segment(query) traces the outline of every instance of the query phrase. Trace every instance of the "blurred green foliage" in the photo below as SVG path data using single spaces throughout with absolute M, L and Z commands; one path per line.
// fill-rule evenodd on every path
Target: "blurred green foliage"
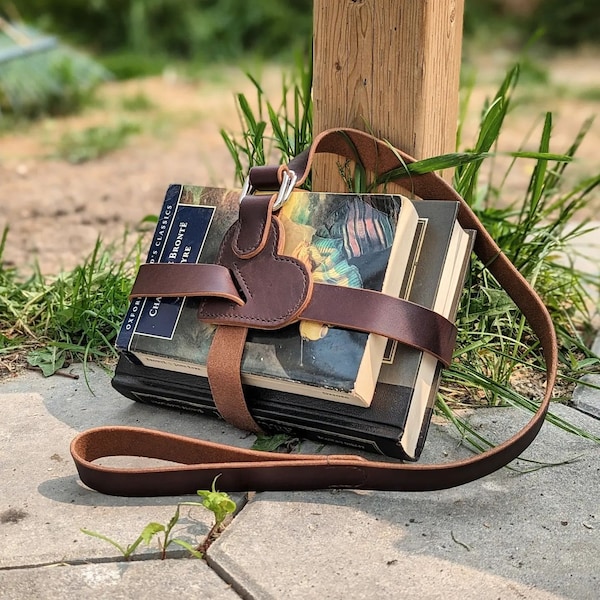
M 472 35 L 476 32 L 478 28 L 488 25 L 492 27 L 500 20 L 505 20 L 507 17 L 504 12 L 501 0 L 465 0 L 464 28 L 464 32 L 467 36 Z
M 81 45 L 100 56 L 108 69 L 120 79 L 161 72 L 171 60 L 185 60 L 200 65 L 222 60 L 226 61 L 239 60 L 247 56 L 263 58 L 283 58 L 292 56 L 309 45 L 312 27 L 313 0 L 297 0 L 290 2 L 279 0 L 185 0 L 91 0 L 85 3 L 78 0 L 18 0 L 19 15 L 27 22 L 43 30 L 62 36 L 65 41 Z M 542 31 L 542 42 L 549 46 L 574 46 L 584 43 L 597 43 L 600 26 L 600 0 L 465 0 L 465 37 L 475 37 L 486 45 L 523 45 L 536 33 Z
M 541 40 L 549 47 L 574 47 L 589 43 L 598 44 L 600 27 L 600 2 L 596 0 L 516 0 L 465 0 L 465 32 L 467 36 L 476 34 L 479 29 L 483 30 L 486 36 L 493 35 L 501 36 L 510 30 L 512 37 L 525 42 L 533 35 L 541 33 Z
M 289 52 L 300 45 L 305 46 L 310 38 L 312 25 L 312 0 L 296 0 L 292 3 L 278 0 L 259 0 L 252 2 L 241 0 L 119 0 L 95 0 L 88 2 L 77 0 L 20 0 L 18 9 L 22 18 L 38 26 L 62 35 L 101 54 L 125 51 L 150 55 L 206 61 L 237 58 L 247 51 L 266 57 L 276 57 Z
M 596 0 L 543 0 L 532 16 L 530 27 L 536 25 L 544 31 L 544 40 L 549 44 L 557 46 L 574 46 L 584 43 L 593 43 L 597 44 L 600 40 L 599 34 L 600 28 L 600 2 Z
M 59 115 L 77 111 L 92 100 L 94 92 L 98 85 L 110 78 L 110 73 L 95 61 L 86 55 L 60 43 L 55 38 L 47 36 L 33 28 L 22 25 L 12 26 L 0 21 L 0 124 L 7 125 L 6 118 L 34 118 L 44 114 Z M 22 40 L 28 40 L 25 45 Z

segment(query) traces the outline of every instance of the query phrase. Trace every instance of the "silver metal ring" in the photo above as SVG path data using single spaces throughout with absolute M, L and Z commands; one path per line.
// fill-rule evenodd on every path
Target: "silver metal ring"
M 290 170 L 283 170 L 282 181 L 276 200 L 273 206 L 273 210 L 278 210 L 285 202 L 288 199 L 294 188 L 297 180 L 297 176 L 295 172 Z

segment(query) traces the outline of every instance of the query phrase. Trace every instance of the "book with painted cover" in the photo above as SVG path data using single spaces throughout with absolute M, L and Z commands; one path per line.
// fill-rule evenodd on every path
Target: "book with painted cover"
M 375 290 L 396 296 L 400 294 L 419 218 L 413 202 L 400 195 L 325 194 L 295 191 L 277 213 L 285 230 L 285 245 L 282 253 L 296 257 L 307 265 L 315 282 Z M 329 327 L 325 324 L 302 321 L 275 331 L 250 330 L 242 362 L 242 380 L 245 384 L 362 406 L 370 406 L 388 341 L 381 336 Z M 133 300 L 117 339 L 117 347 L 132 354 L 144 365 L 178 372 L 206 376 L 206 362 L 214 330 L 212 325 L 197 320 L 198 298 L 157 298 Z M 236 219 L 240 191 L 194 186 L 171 185 L 167 192 L 148 255 L 147 262 L 214 262 L 223 235 Z
M 249 409 L 259 425 L 267 432 L 284 432 L 323 442 L 337 443 L 402 459 L 415 460 L 420 455 L 429 425 L 442 371 L 440 362 L 428 359 L 421 351 L 389 343 L 371 405 L 368 409 L 343 403 L 334 403 L 317 398 L 248 385 L 244 387 Z M 411 268 L 407 270 L 403 286 L 410 289 L 408 299 L 423 306 L 442 309 L 450 319 L 454 319 L 468 268 L 474 233 L 462 231 L 456 223 L 458 203 L 433 201 L 416 201 L 415 206 L 419 215 L 419 224 L 411 250 Z M 113 388 L 134 401 L 168 408 L 218 416 L 206 377 L 145 366 L 131 353 L 123 351 L 112 381 Z

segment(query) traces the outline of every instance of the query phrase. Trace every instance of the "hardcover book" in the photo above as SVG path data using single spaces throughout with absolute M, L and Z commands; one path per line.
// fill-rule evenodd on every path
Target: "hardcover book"
M 292 193 L 278 214 L 285 231 L 284 254 L 296 257 L 306 264 L 315 282 L 371 289 L 398 296 L 404 279 L 418 222 L 417 212 L 412 202 L 400 195 L 323 194 L 298 191 Z M 371 403 L 388 340 L 378 335 L 330 328 L 326 324 L 302 321 L 282 329 L 271 331 L 250 330 L 242 362 L 242 380 L 245 384 L 363 406 Z M 117 341 L 117 347 L 134 355 L 146 366 L 206 376 L 206 362 L 214 330 L 212 325 L 199 322 L 197 318 L 198 298 L 156 298 L 136 300 L 131 305 Z M 223 234 L 236 219 L 239 203 L 239 191 L 174 185 L 168 189 L 148 257 L 148 262 L 214 262 Z
M 244 386 L 249 408 L 256 421 L 265 431 L 290 433 L 311 439 L 341 444 L 401 459 L 416 460 L 420 454 L 427 432 L 441 376 L 441 365 L 417 350 L 389 343 L 371 405 L 368 409 L 344 403 L 333 403 L 319 398 L 249 385 Z M 403 284 L 412 281 L 408 299 L 429 308 L 443 306 L 449 318 L 455 317 L 473 242 L 474 232 L 463 233 L 456 223 L 458 203 L 431 201 L 415 201 L 419 218 L 419 226 L 411 248 L 413 256 Z M 218 417 L 206 377 L 188 372 L 177 372 L 143 365 L 135 355 L 123 350 L 112 381 L 113 388 L 132 400 L 173 409 L 183 409 Z

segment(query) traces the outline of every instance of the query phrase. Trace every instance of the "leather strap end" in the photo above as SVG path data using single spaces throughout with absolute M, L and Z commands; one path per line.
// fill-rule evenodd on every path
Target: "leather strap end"
M 160 298 L 175 297 L 215 297 L 231 301 L 240 306 L 245 304 L 244 299 L 240 296 L 230 271 L 226 267 L 214 264 L 168 263 L 146 263 L 141 265 L 129 297 L 132 299 L 142 297 Z

